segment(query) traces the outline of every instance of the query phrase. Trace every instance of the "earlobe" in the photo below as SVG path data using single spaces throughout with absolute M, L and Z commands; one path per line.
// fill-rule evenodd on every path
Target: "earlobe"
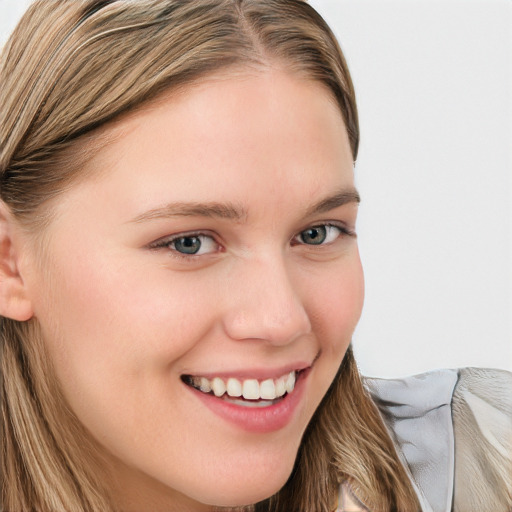
M 33 315 L 33 311 L 32 304 L 28 296 L 25 284 L 19 270 L 18 262 L 20 257 L 16 250 L 15 237 L 17 227 L 11 214 L 5 203 L 0 201 L 0 315 L 9 318 L 20 321 L 25 321 L 30 319 Z

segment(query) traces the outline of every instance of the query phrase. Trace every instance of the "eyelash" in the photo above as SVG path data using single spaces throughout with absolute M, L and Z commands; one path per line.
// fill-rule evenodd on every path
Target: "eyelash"
M 311 248 L 328 246 L 333 243 L 340 237 L 348 236 L 349 237 L 356 237 L 356 233 L 345 225 L 341 223 L 326 222 L 317 224 L 307 227 L 292 237 L 292 245 L 303 245 Z M 169 249 L 173 257 L 188 260 L 211 254 L 209 253 L 204 255 L 200 254 L 187 254 L 179 251 L 172 245 L 181 239 L 188 239 L 196 238 L 200 239 L 209 238 L 219 247 L 221 246 L 216 241 L 213 235 L 199 231 L 197 232 L 190 232 L 182 233 L 163 238 L 152 243 L 148 247 L 153 250 L 160 249 Z M 339 230 L 339 234 L 336 239 L 328 243 L 310 244 L 297 241 L 303 234 L 309 230 L 317 229 L 318 228 L 335 228 Z
M 150 249 L 167 249 L 171 252 L 172 256 L 183 259 L 187 259 L 196 258 L 203 255 L 191 254 L 187 254 L 183 253 L 171 246 L 181 239 L 190 239 L 195 238 L 202 239 L 207 238 L 212 240 L 214 244 L 220 247 L 220 245 L 215 241 L 215 237 L 213 235 L 202 232 L 188 232 L 174 235 L 156 241 L 149 246 Z
M 331 242 L 316 244 L 308 244 L 304 242 L 298 242 L 297 245 L 303 245 L 314 248 L 316 246 L 322 247 L 323 246 L 329 245 L 335 241 L 340 237 L 346 236 L 351 237 L 355 237 L 356 233 L 348 228 L 345 224 L 330 222 L 324 222 L 326 223 L 317 224 L 307 227 L 299 232 L 299 233 L 292 238 L 292 240 L 296 240 L 308 231 L 320 228 L 335 228 L 339 231 L 339 235 Z

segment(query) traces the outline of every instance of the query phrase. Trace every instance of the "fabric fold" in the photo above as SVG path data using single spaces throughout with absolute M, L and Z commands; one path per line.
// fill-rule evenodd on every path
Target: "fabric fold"
M 411 480 L 418 493 L 423 512 L 450 512 L 453 498 L 454 470 L 454 438 L 451 407 L 453 392 L 458 380 L 458 370 L 447 369 L 434 371 L 400 379 L 365 378 L 365 384 L 380 411 L 397 448 L 398 453 L 411 476 Z

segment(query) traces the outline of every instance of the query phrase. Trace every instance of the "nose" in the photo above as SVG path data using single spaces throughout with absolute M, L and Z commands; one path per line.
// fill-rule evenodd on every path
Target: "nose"
M 229 292 L 229 305 L 224 317 L 224 328 L 228 336 L 232 339 L 239 340 L 258 339 L 274 345 L 285 345 L 306 334 L 311 331 L 311 323 L 305 308 L 291 281 L 283 261 L 278 258 L 268 258 L 264 260 L 253 261 L 240 266 L 234 274 Z

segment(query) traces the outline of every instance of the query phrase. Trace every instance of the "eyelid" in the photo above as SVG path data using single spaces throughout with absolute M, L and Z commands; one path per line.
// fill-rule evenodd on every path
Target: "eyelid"
M 338 221 L 328 221 L 323 223 L 320 225 L 327 226 L 331 226 L 339 228 L 342 233 L 349 236 L 353 236 L 353 237 L 357 236 L 355 229 L 351 227 L 344 222 Z
M 221 252 L 223 246 L 218 240 L 218 236 L 214 233 L 203 230 L 197 231 L 187 231 L 165 236 L 158 239 L 147 245 L 150 250 L 167 249 L 173 257 L 181 259 L 190 260 L 210 255 L 216 252 Z M 217 247 L 217 251 L 212 251 L 205 254 L 188 254 L 182 253 L 171 247 L 172 244 L 181 238 L 187 237 L 203 237 L 210 238 Z M 315 246 L 298 241 L 298 237 L 305 231 L 317 227 L 333 227 L 340 230 L 340 234 L 333 242 L 323 243 L 316 246 L 317 248 L 332 244 L 341 237 L 347 236 L 350 237 L 357 237 L 356 232 L 345 223 L 341 221 L 322 221 L 309 224 L 295 234 L 291 239 L 292 245 L 306 245 L 314 249 Z
M 158 239 L 147 246 L 148 248 L 153 250 L 160 249 L 166 249 L 175 257 L 182 259 L 192 259 L 190 258 L 205 256 L 213 253 L 211 252 L 204 254 L 188 254 L 182 253 L 171 247 L 171 245 L 179 239 L 191 237 L 204 238 L 210 238 L 217 247 L 222 247 L 213 233 L 202 231 L 188 231 L 166 236 Z
M 293 241 L 297 240 L 300 235 L 305 231 L 315 228 L 320 227 L 332 227 L 336 228 L 340 230 L 340 237 L 346 236 L 351 237 L 357 237 L 355 230 L 351 228 L 345 223 L 341 221 L 319 221 L 321 222 L 316 222 L 309 225 L 300 230 L 292 239 Z M 305 244 L 302 242 L 298 242 L 298 245 L 307 245 L 312 247 L 316 247 L 311 244 Z M 330 243 L 325 244 L 323 243 L 316 246 L 317 247 L 321 247 L 326 245 L 330 245 Z M 336 240 L 339 238 L 337 236 Z

